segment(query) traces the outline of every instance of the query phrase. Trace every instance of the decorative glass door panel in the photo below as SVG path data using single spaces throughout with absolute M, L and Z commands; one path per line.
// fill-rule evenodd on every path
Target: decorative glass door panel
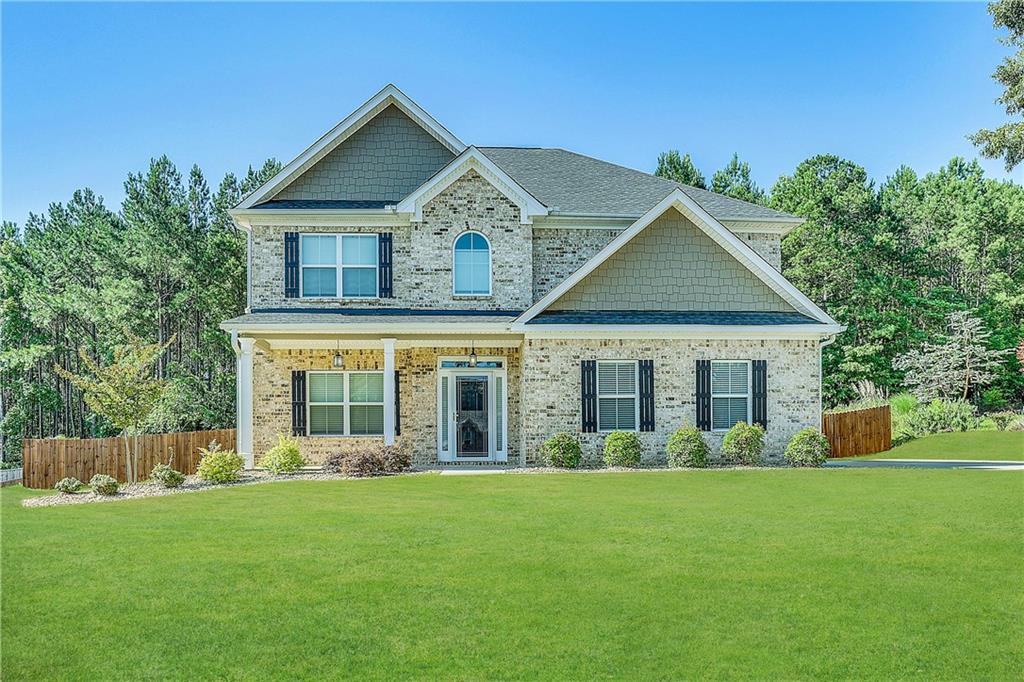
M 458 457 L 485 457 L 489 455 L 489 423 L 488 376 L 457 376 L 455 388 L 456 420 L 456 441 Z

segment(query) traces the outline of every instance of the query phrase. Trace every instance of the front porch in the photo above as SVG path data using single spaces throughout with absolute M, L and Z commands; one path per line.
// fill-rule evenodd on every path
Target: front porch
M 237 336 L 238 372 L 238 448 L 250 468 L 276 443 L 278 433 L 297 437 L 303 455 L 312 466 L 322 463 L 329 455 L 389 444 L 409 449 L 415 467 L 459 467 L 518 466 L 523 462 L 520 441 L 521 338 L 513 335 L 482 335 L 471 338 L 408 336 L 354 338 L 341 334 L 302 338 L 277 334 Z

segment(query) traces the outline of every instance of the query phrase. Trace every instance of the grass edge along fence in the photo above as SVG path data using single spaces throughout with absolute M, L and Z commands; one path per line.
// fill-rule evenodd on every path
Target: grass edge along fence
M 94 474 L 107 474 L 125 483 L 125 445 L 122 437 L 88 439 L 25 439 L 23 446 L 23 484 L 30 488 L 51 488 L 60 479 L 73 476 L 86 483 Z M 215 430 L 141 435 L 138 440 L 139 454 L 139 481 L 147 478 L 155 464 L 170 462 L 172 467 L 187 474 L 195 473 L 200 457 L 198 450 L 215 440 L 225 449 L 235 449 L 236 429 Z
M 889 404 L 857 410 L 826 413 L 822 414 L 822 431 L 830 443 L 832 457 L 842 458 L 883 452 L 891 449 L 892 443 L 891 409 Z

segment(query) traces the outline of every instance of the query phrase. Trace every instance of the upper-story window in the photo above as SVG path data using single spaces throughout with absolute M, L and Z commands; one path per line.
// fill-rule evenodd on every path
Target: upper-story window
M 301 283 L 303 297 L 339 297 L 354 298 L 371 298 L 378 296 L 378 251 L 377 234 L 302 234 L 300 242 Z
M 482 234 L 475 232 L 466 232 L 457 238 L 454 245 L 454 295 L 491 295 L 491 260 L 490 247 L 487 240 Z

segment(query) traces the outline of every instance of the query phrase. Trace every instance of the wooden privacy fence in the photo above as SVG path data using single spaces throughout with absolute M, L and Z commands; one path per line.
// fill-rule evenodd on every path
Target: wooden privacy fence
M 126 456 L 124 439 L 120 437 L 89 439 L 25 439 L 23 446 L 23 485 L 32 488 L 50 488 L 63 477 L 75 477 L 86 484 L 95 473 L 107 474 L 122 482 L 126 481 L 125 470 Z M 155 464 L 171 462 L 172 467 L 187 474 L 195 473 L 200 457 L 199 450 L 215 440 L 225 449 L 234 449 L 236 444 L 236 429 L 141 435 L 138 439 L 139 480 L 147 478 Z
M 891 414 L 889 405 L 852 411 L 823 414 L 822 424 L 823 432 L 831 445 L 832 457 L 849 457 L 870 454 L 885 451 L 891 449 Z

